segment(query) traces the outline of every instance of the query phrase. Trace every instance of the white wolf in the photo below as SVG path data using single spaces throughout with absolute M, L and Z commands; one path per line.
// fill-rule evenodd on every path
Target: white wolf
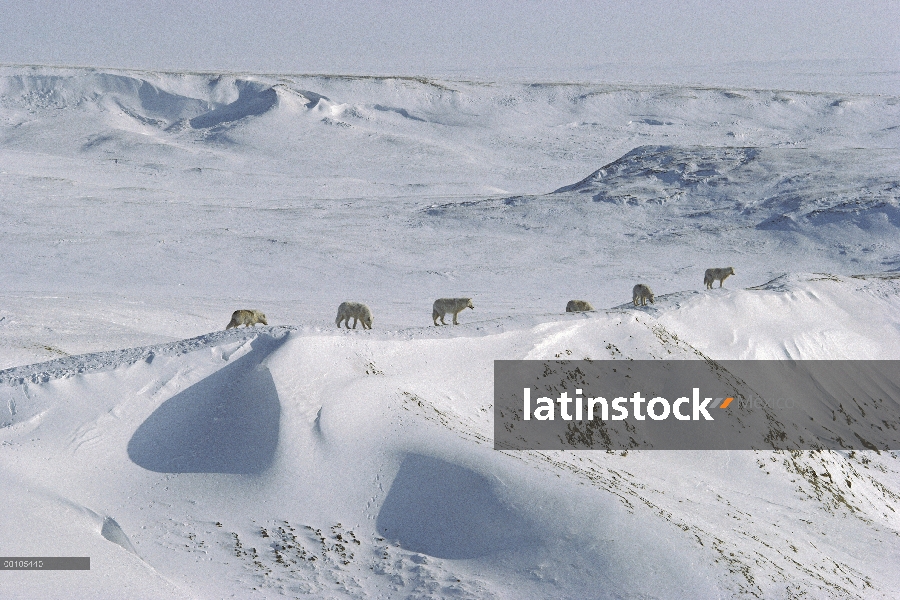
M 594 307 L 587 301 L 581 300 L 570 300 L 567 304 L 566 308 L 566 312 L 572 312 L 593 311 Z
M 453 324 L 458 326 L 457 315 L 467 308 L 474 309 L 474 306 L 470 298 L 440 298 L 435 301 L 433 305 L 433 319 L 435 326 L 439 325 L 437 321 L 439 317 L 442 325 L 446 325 L 444 318 L 447 313 L 453 313 Z
M 255 310 L 241 309 L 234 312 L 230 321 L 225 330 L 243 325 L 248 327 L 257 323 L 267 325 L 266 317 L 262 312 Z
M 654 303 L 654 295 L 651 289 L 646 284 L 636 284 L 633 289 L 633 303 L 636 307 L 640 299 L 640 305 L 646 305 L 646 300 L 650 300 L 650 303 Z
M 711 289 L 715 280 L 720 280 L 720 288 L 723 287 L 724 280 L 729 276 L 735 274 L 733 267 L 727 267 L 725 268 L 710 268 L 705 271 L 704 279 L 704 283 L 707 289 Z
M 373 320 L 371 311 L 367 305 L 360 303 L 359 302 L 343 302 L 339 305 L 337 317 L 335 323 L 339 329 L 343 321 L 347 329 L 350 329 L 349 320 L 354 319 L 353 329 L 356 328 L 357 322 L 361 321 L 364 329 L 371 329 Z

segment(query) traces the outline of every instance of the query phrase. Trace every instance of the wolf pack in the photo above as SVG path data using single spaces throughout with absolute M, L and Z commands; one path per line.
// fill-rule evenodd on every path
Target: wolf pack
M 372 329 L 373 317 L 371 309 L 363 303 L 346 301 L 339 305 L 335 324 L 339 329 L 343 323 L 347 329 L 351 329 L 349 320 L 353 320 L 352 329 L 356 329 L 358 323 L 362 324 L 362 329 Z M 439 298 L 433 302 L 432 318 L 435 326 L 446 325 L 445 316 L 452 313 L 452 325 L 458 325 L 458 315 L 466 309 L 475 309 L 471 298 Z M 241 309 L 235 311 L 225 330 L 243 325 L 247 327 L 257 324 L 267 325 L 266 316 L 258 310 Z M 733 266 L 722 268 L 710 268 L 705 271 L 704 282 L 706 289 L 712 289 L 714 281 L 719 281 L 719 288 L 723 287 L 724 280 L 735 273 Z M 638 283 L 632 289 L 632 301 L 634 306 L 647 306 L 647 301 L 654 304 L 654 294 L 651 288 L 643 283 Z M 570 300 L 565 309 L 567 313 L 576 312 L 587 312 L 595 310 L 589 301 L 581 300 Z

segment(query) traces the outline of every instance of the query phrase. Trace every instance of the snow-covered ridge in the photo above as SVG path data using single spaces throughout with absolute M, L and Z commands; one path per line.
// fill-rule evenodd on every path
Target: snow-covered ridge
M 776 149 L 770 148 L 641 146 L 576 183 L 556 190 L 554 194 L 573 192 L 591 195 L 595 201 L 630 203 L 682 200 L 688 203 L 704 200 L 718 204 L 734 202 L 739 210 L 761 203 L 770 206 L 791 202 L 794 208 L 801 208 L 804 202 L 830 200 L 842 204 L 863 200 L 864 204 L 895 203 L 900 194 L 900 174 L 896 168 L 900 152 L 894 149 L 864 149 L 816 150 L 805 148 Z
M 709 186 L 718 186 L 733 181 L 735 172 L 748 171 L 750 163 L 758 158 L 760 149 L 739 147 L 725 148 L 678 148 L 670 146 L 643 146 L 629 152 L 612 163 L 601 168 L 577 183 L 560 188 L 553 193 L 575 192 L 596 194 L 594 200 L 611 200 L 610 195 L 600 195 L 597 188 L 604 187 L 616 189 L 636 179 L 658 180 L 675 188 L 695 188 L 702 184 Z
M 670 205 L 668 210 L 679 210 L 687 218 L 708 216 L 709 211 L 728 212 L 729 225 L 752 226 L 760 230 L 812 230 L 832 224 L 854 225 L 868 230 L 880 228 L 879 224 L 893 229 L 900 226 L 900 151 L 891 149 L 854 149 L 819 151 L 801 148 L 782 149 L 764 148 L 683 148 L 667 146 L 639 147 L 575 184 L 558 189 L 553 194 L 576 193 L 590 195 L 594 201 L 633 205 L 649 203 Z
M 38 384 L 88 373 L 108 370 L 142 361 L 150 363 L 158 356 L 176 356 L 190 353 L 202 349 L 253 339 L 260 335 L 265 335 L 277 340 L 296 328 L 286 326 L 268 326 L 255 329 L 244 328 L 214 332 L 196 337 L 158 345 L 93 353 L 57 359 L 32 365 L 16 367 L 0 370 L 0 383 L 11 385 L 21 385 L 27 383 Z
M 713 349 L 699 330 L 680 338 L 681 358 L 709 360 L 711 355 L 724 359 L 788 359 L 792 360 L 889 358 L 900 357 L 891 334 L 876 342 L 866 334 L 900 327 L 900 318 L 892 315 L 900 286 L 900 273 L 887 272 L 846 277 L 827 273 L 784 274 L 757 286 L 717 291 L 681 291 L 657 295 L 653 304 L 637 307 L 630 302 L 607 308 L 597 307 L 594 312 L 567 314 L 539 313 L 486 320 L 464 313 L 462 326 L 449 328 L 417 327 L 394 330 L 348 331 L 343 327 L 325 330 L 287 325 L 240 327 L 162 344 L 85 354 L 0 370 L 0 383 L 11 385 L 36 384 L 119 368 L 143 361 L 150 365 L 156 357 L 176 357 L 219 346 L 242 345 L 261 336 L 276 342 L 292 332 L 297 337 L 331 339 L 351 341 L 357 336 L 366 343 L 436 343 L 440 340 L 477 339 L 500 335 L 515 335 L 524 331 L 574 323 L 587 327 L 605 327 L 604 322 L 625 320 L 629 326 L 613 340 L 621 344 L 622 338 L 665 323 L 675 332 L 685 327 L 691 330 L 703 324 L 702 314 L 714 309 L 725 322 L 749 324 L 747 328 L 736 326 L 720 332 L 734 340 L 730 347 Z M 858 340 L 854 345 L 801 349 L 799 340 L 829 321 L 834 313 L 842 313 L 836 334 Z M 612 353 L 609 358 L 648 358 L 665 358 L 666 354 L 655 355 L 653 349 L 632 345 L 632 354 Z M 885 320 L 873 320 L 863 315 L 852 317 L 851 305 L 868 305 L 867 314 L 884 314 Z M 765 331 L 768 326 L 780 330 L 780 338 L 770 340 L 753 330 Z M 586 350 L 578 350 L 577 354 L 600 359 Z M 794 330 L 783 329 L 785 321 L 794 322 Z M 767 348 L 759 344 L 765 340 L 778 344 Z M 751 335 L 741 342 L 742 330 Z M 509 357 L 498 355 L 488 359 L 504 359 Z M 227 351 L 222 358 L 230 359 Z
M 805 274 L 784 276 L 751 290 L 733 289 L 667 294 L 646 310 L 623 307 L 589 313 L 520 318 L 495 335 L 477 330 L 478 322 L 420 332 L 296 331 L 276 327 L 230 330 L 164 346 L 65 359 L 53 369 L 34 364 L 32 371 L 48 375 L 0 385 L 0 457 L 9 486 L 1 493 L 17 518 L 1 517 L 9 546 L 36 554 L 52 530 L 54 544 L 91 552 L 93 574 L 70 585 L 95 597 L 126 589 L 144 597 L 240 595 L 257 598 L 305 593 L 346 598 L 419 594 L 468 598 L 541 597 L 583 598 L 596 593 L 599 578 L 610 598 L 639 593 L 664 597 L 779 596 L 786 588 L 824 597 L 889 597 L 897 587 L 892 552 L 900 507 L 896 461 L 889 453 L 651 452 L 608 453 L 498 452 L 491 449 L 492 358 L 899 358 L 898 279 Z M 710 332 L 710 314 L 733 326 Z M 888 549 L 871 555 L 862 549 L 874 546 Z M 118 579 L 95 575 L 110 569 Z
M 307 108 L 313 108 L 324 98 L 314 93 L 290 89 L 283 84 L 220 75 L 202 76 L 77 72 L 73 74 L 21 75 L 0 76 L 0 92 L 7 107 L 38 111 L 47 109 L 60 110 L 96 107 L 108 112 L 120 112 L 145 125 L 166 129 L 178 126 L 205 129 L 251 117 L 259 116 L 276 109 L 285 94 L 291 102 L 301 104 Z
M 395 77 L 283 76 L 219 73 L 159 72 L 39 67 L 1 67 L 0 72 L 0 106 L 13 111 L 22 110 L 37 114 L 46 111 L 75 110 L 84 115 L 100 112 L 107 126 L 144 125 L 160 130 L 205 129 L 244 120 L 252 120 L 273 112 L 296 118 L 305 113 L 322 124 L 381 130 L 385 126 L 424 133 L 435 126 L 461 130 L 487 125 L 508 132 L 525 117 L 528 123 L 564 128 L 561 134 L 602 133 L 610 126 L 635 139 L 670 136 L 694 125 L 705 124 L 722 143 L 797 145 L 825 139 L 841 147 L 861 146 L 860 132 L 878 137 L 883 147 L 897 142 L 900 106 L 896 97 L 761 90 L 721 89 L 685 86 L 635 86 L 557 83 L 535 84 L 494 84 Z M 817 120 L 830 120 L 828 131 L 814 131 Z M 114 118 L 117 114 L 128 119 L 117 124 Z

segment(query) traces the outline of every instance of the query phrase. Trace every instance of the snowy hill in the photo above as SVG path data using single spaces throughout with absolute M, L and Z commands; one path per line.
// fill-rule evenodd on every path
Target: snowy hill
M 777 357 L 834 358 L 836 347 L 853 357 L 899 358 L 897 280 L 806 276 L 750 290 L 662 297 L 650 312 L 623 308 L 591 314 L 473 323 L 454 331 L 348 332 L 270 328 L 221 332 L 188 343 L 68 359 L 4 373 L 4 468 L 16 514 L 7 511 L 3 531 L 17 532 L 24 521 L 42 533 L 8 537 L 24 555 L 47 552 L 46 548 L 92 549 L 91 578 L 42 580 L 48 594 L 64 580 L 88 597 L 128 590 L 128 595 L 267 597 L 305 592 L 332 597 L 382 596 L 539 597 L 711 597 L 741 594 L 782 597 L 801 590 L 815 597 L 889 597 L 898 584 L 889 567 L 896 559 L 897 466 L 891 454 L 730 452 L 711 462 L 706 453 L 494 452 L 492 442 L 492 358 L 613 358 Z M 705 317 L 713 306 L 723 318 L 746 327 L 710 332 Z M 119 546 L 102 547 L 102 523 L 115 521 Z M 860 313 L 885 315 L 875 323 Z
M 558 189 L 554 193 L 576 192 L 591 195 L 594 201 L 621 203 L 673 203 L 698 208 L 729 209 L 733 219 L 762 211 L 803 211 L 802 215 L 820 219 L 810 225 L 823 225 L 825 216 L 837 212 L 868 215 L 879 207 L 897 220 L 891 209 L 896 207 L 898 188 L 896 168 L 898 156 L 896 150 L 872 149 L 811 150 L 804 148 L 780 149 L 740 147 L 692 147 L 651 146 L 637 148 L 575 184 Z
M 900 359 L 900 100 L 892 96 L 666 86 L 498 83 L 392 78 L 105 71 L 86 69 L 3 67 L 0 71 L 0 249 L 8 259 L 0 277 L 0 470 L 5 480 L 0 536 L 8 556 L 91 555 L 90 572 L 5 572 L 0 597 L 218 597 L 705 598 L 734 597 L 891 598 L 898 594 L 900 479 L 896 452 L 503 452 L 493 450 L 493 359 Z M 333 324 L 339 301 L 365 301 L 375 313 L 374 330 L 340 331 Z M 471 296 L 476 307 L 459 315 L 461 326 L 434 328 L 430 303 L 440 296 Z M 271 326 L 222 331 L 236 308 L 263 309 Z M 723 289 L 703 290 L 704 269 L 735 266 Z M 654 305 L 634 308 L 630 288 L 640 280 L 657 292 Z M 588 299 L 598 311 L 563 313 L 569 299 Z

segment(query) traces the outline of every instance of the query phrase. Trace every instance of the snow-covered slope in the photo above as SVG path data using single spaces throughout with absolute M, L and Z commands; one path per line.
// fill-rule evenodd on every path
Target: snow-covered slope
M 900 359 L 900 99 L 890 96 L 690 87 L 488 83 L 400 78 L 303 77 L 6 67 L 0 71 L 0 249 L 7 258 L 0 275 L 0 471 L 4 478 L 0 539 L 7 555 L 91 555 L 91 572 L 7 572 L 0 584 L 1 597 L 467 597 L 478 598 L 895 597 L 898 592 L 900 481 L 896 452 L 501 452 L 493 450 L 493 360 L 521 358 Z M 373 331 L 338 331 L 333 321 L 339 301 L 366 301 L 376 315 Z M 458 327 L 433 328 L 430 303 L 439 296 L 472 296 Z M 221 331 L 236 308 L 263 309 L 271 327 Z M 721 289 L 703 290 L 703 270 L 730 264 L 736 272 Z M 634 309 L 629 292 L 639 280 L 655 289 L 656 304 Z M 599 309 L 592 313 L 564 314 L 571 298 L 584 298 Z
M 17 510 L 6 513 L 3 531 L 18 531 L 24 521 L 44 533 L 4 539 L 22 555 L 60 550 L 93 555 L 91 574 L 60 575 L 43 590 L 66 582 L 85 597 L 110 596 L 121 586 L 137 596 L 180 595 L 262 597 L 308 593 L 320 596 L 511 597 L 715 597 L 745 594 L 782 598 L 801 591 L 813 597 L 890 597 L 899 584 L 890 565 L 896 563 L 900 475 L 894 455 L 882 453 L 661 452 L 497 452 L 492 449 L 492 358 L 695 358 L 702 356 L 753 358 L 899 358 L 898 280 L 800 276 L 755 289 L 663 296 L 650 311 L 621 308 L 594 313 L 471 322 L 452 331 L 348 332 L 270 328 L 222 332 L 182 343 L 66 359 L 4 372 L 3 466 Z M 120 548 L 102 548 L 103 522 L 116 522 Z M 736 326 L 709 332 L 708 313 Z

